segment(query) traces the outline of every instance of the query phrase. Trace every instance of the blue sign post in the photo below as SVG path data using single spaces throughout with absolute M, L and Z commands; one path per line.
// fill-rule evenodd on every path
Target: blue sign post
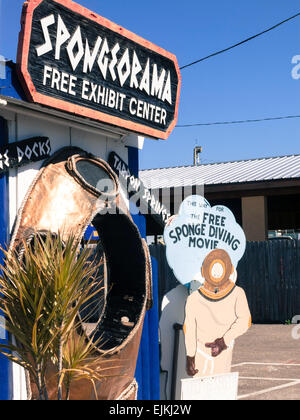
M 3 173 L 0 177 L 0 244 L 3 248 L 7 245 L 9 232 L 9 204 L 8 181 L 8 175 Z M 0 400 L 10 400 L 12 392 L 11 390 L 12 382 L 11 362 L 4 356 L 0 354 Z M 0 147 L 8 143 L 8 138 L 7 121 L 0 117 Z M 6 342 L 8 339 L 8 334 L 2 326 L 0 328 L 0 342 Z M 0 325 L 4 323 L 4 318 L 0 311 Z M 3 263 L 3 254 L 0 250 L 0 262 Z
M 159 362 L 159 336 L 158 299 L 158 277 L 156 260 L 151 257 L 152 265 L 153 295 L 153 307 L 146 313 L 144 323 L 140 346 L 135 375 L 138 385 L 138 391 L 137 400 L 160 400 L 160 390 L 159 377 L 160 373 Z M 138 176 L 138 149 L 133 147 L 128 147 L 128 164 L 130 172 Z M 138 214 L 135 211 L 132 217 L 139 230 L 142 237 L 146 239 L 146 223 L 144 215 Z M 131 210 L 135 210 L 131 206 Z

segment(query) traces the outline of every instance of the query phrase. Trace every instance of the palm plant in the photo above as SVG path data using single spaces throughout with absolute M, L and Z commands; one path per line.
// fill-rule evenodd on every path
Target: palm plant
M 64 243 L 60 235 L 48 235 L 36 234 L 29 243 L 24 241 L 22 245 L 22 252 L 1 250 L 5 253 L 5 262 L 1 268 L 0 283 L 0 308 L 6 319 L 5 328 L 15 337 L 14 344 L 10 342 L 0 345 L 0 352 L 23 367 L 28 371 L 38 390 L 39 399 L 44 400 L 49 398 L 46 380 L 47 371 L 50 365 L 55 367 L 57 374 L 57 384 L 56 395 L 57 399 L 69 399 L 71 382 L 77 379 L 84 378 L 94 382 L 104 376 L 104 370 L 94 368 L 95 364 L 94 347 L 93 341 L 85 336 L 78 335 L 78 312 L 83 305 L 87 307 L 92 299 L 100 295 L 102 286 L 95 277 L 100 264 L 95 261 L 91 261 L 91 250 L 87 247 L 79 252 L 79 243 L 72 234 Z M 98 367 L 102 364 L 97 363 Z

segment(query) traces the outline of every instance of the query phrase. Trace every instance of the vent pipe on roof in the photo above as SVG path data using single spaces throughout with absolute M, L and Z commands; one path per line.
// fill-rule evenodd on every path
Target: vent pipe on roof
M 194 166 L 198 166 L 200 163 L 200 153 L 202 153 L 202 146 L 196 146 L 194 149 Z

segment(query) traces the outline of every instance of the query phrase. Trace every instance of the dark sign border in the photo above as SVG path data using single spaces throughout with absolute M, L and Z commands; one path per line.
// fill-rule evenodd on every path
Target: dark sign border
M 176 57 L 172 54 L 133 33 L 74 2 L 70 0 L 52 0 L 52 1 L 65 7 L 76 13 L 101 25 L 125 37 L 134 42 L 167 58 L 173 62 L 178 76 L 178 82 L 174 118 L 166 131 L 152 128 L 145 125 L 124 119 L 91 109 L 87 107 L 78 105 L 37 92 L 28 70 L 28 62 L 33 14 L 34 10 L 45 0 L 28 0 L 23 6 L 17 56 L 17 65 L 19 76 L 27 96 L 29 100 L 34 102 L 93 119 L 133 131 L 143 135 L 155 138 L 167 139 L 177 122 L 181 80 L 179 68 Z

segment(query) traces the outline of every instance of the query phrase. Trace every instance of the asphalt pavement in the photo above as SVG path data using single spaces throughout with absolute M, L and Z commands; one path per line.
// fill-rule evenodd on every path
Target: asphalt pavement
M 234 347 L 232 372 L 239 372 L 239 377 L 238 400 L 300 400 L 300 336 L 300 324 L 297 325 L 253 325 L 247 333 L 237 339 Z

